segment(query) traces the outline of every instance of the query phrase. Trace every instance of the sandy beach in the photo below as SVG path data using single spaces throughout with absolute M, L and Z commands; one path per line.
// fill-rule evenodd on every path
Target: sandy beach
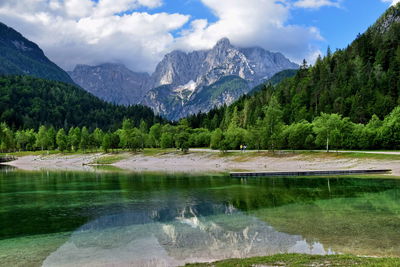
M 179 152 L 167 152 L 154 155 L 146 155 L 142 153 L 130 153 L 126 152 L 118 154 L 119 159 L 107 165 L 115 167 L 122 170 L 133 171 L 162 171 L 175 173 L 212 172 L 247 171 L 299 171 L 320 170 L 389 169 L 393 170 L 391 175 L 396 176 L 400 176 L 400 160 L 394 159 L 358 158 L 344 157 L 336 156 L 336 153 L 325 154 L 321 153 L 313 155 L 288 153 L 275 155 L 264 153 L 259 153 L 249 152 L 240 154 L 236 153 L 229 155 L 223 155 L 214 151 L 199 150 L 183 154 Z M 96 169 L 97 161 L 109 157 L 115 156 L 115 154 L 93 153 L 88 154 L 66 155 L 60 154 L 33 156 L 23 156 L 7 164 L 23 170 L 59 170 L 82 171 L 92 171 Z

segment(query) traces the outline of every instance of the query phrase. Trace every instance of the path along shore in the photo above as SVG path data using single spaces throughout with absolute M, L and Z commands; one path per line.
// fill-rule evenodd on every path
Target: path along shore
M 102 159 L 115 157 L 109 165 L 122 170 L 135 171 L 148 171 L 182 173 L 220 172 L 243 171 L 310 171 L 321 170 L 392 169 L 392 176 L 400 176 L 400 152 L 365 152 L 379 155 L 386 153 L 394 157 L 373 157 L 372 155 L 367 157 L 348 157 L 344 155 L 347 153 L 301 153 L 281 152 L 273 153 L 248 151 L 244 153 L 234 152 L 223 154 L 218 151 L 214 151 L 206 149 L 192 149 L 186 154 L 169 150 L 152 154 L 123 152 L 116 154 L 93 153 L 68 155 L 69 154 L 57 154 L 34 156 L 23 156 L 7 164 L 23 170 L 58 170 L 81 171 L 93 171 Z

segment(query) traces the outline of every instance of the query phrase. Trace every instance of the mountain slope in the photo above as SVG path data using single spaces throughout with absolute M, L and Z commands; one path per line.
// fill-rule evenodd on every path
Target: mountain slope
M 171 120 L 177 120 L 188 114 L 196 114 L 196 113 L 209 111 L 211 108 L 218 107 L 225 104 L 229 105 L 241 96 L 248 92 L 249 85 L 247 81 L 235 75 L 228 76 L 225 76 L 216 82 L 208 86 L 204 86 L 201 90 L 195 91 L 194 82 L 190 82 L 186 85 L 175 88 L 171 85 L 163 85 L 150 90 L 142 104 L 146 106 L 151 106 L 155 113 L 164 115 Z
M 73 84 L 72 80 L 66 72 L 48 59 L 37 45 L 23 37 L 20 33 L 0 22 L 0 74 L 5 75 L 28 75 L 45 79 L 65 82 Z
M 252 94 L 257 92 L 260 91 L 265 88 L 266 85 L 270 84 L 275 86 L 276 85 L 277 85 L 284 80 L 291 77 L 295 76 L 298 71 L 297 69 L 288 69 L 279 72 L 275 74 L 269 79 L 267 80 L 263 83 L 252 88 L 250 92 L 247 94 Z
M 145 74 L 135 73 L 120 65 L 110 64 L 105 64 L 93 67 L 85 66 L 78 66 L 70 74 L 74 81 L 86 90 L 107 101 L 120 104 L 140 103 L 149 106 L 156 112 L 170 119 L 175 120 L 200 111 L 205 112 L 213 107 L 231 103 L 242 95 L 248 92 L 254 86 L 269 78 L 278 72 L 287 69 L 297 69 L 298 65 L 291 62 L 280 53 L 273 53 L 258 47 L 248 48 L 238 48 L 232 45 L 227 38 L 222 38 L 211 50 L 203 50 L 187 53 L 176 50 L 166 55 L 157 66 L 151 77 Z M 226 87 L 233 85 L 232 80 L 223 78 L 235 76 L 236 83 L 228 91 Z M 206 92 L 210 92 L 209 96 L 205 96 Z M 224 80 L 228 84 L 223 84 Z
M 375 113 L 381 120 L 400 104 L 400 3 L 389 8 L 365 33 L 360 35 L 345 49 L 336 51 L 333 55 L 329 50 L 326 57 L 318 59 L 313 67 L 302 66 L 295 76 L 284 80 L 275 86 L 269 85 L 250 96 L 243 97 L 229 107 L 212 110 L 210 113 L 192 117 L 189 121 L 194 121 L 197 127 L 206 127 L 214 118 L 213 127 L 220 125 L 227 125 L 223 118 L 230 118 L 236 109 L 240 118 L 246 118 L 242 126 L 247 127 L 256 125 L 258 119 L 264 117 L 264 111 L 270 100 L 272 95 L 276 96 L 282 110 L 283 120 L 287 124 L 304 120 L 311 121 L 322 112 L 329 113 L 337 113 L 350 118 L 353 122 L 362 123 L 367 123 Z
M 166 55 L 158 65 L 152 76 L 152 87 L 156 88 L 148 93 L 142 103 L 151 107 L 157 112 L 173 120 L 179 119 L 190 114 L 209 111 L 213 107 L 231 103 L 242 95 L 249 92 L 250 88 L 264 81 L 280 71 L 287 69 L 297 69 L 298 65 L 291 62 L 280 53 L 273 53 L 258 47 L 250 48 L 238 48 L 232 45 L 227 38 L 222 38 L 211 50 L 197 51 L 187 53 L 176 51 Z M 236 82 L 232 83 L 232 76 L 236 77 Z M 224 77 L 231 77 L 229 80 Z
M 130 105 L 139 103 L 149 89 L 150 76 L 146 73 L 136 73 L 130 70 L 123 65 L 117 64 L 112 64 L 108 63 L 95 66 L 79 65 L 71 72 L 68 73 L 74 81 L 83 88 L 94 95 L 108 102 L 126 105 Z
M 213 84 L 225 76 L 234 75 L 248 81 L 251 85 L 256 85 L 264 80 L 269 78 L 279 71 L 287 69 L 297 69 L 299 66 L 286 58 L 282 54 L 270 52 L 258 47 L 248 48 L 238 48 L 232 45 L 228 38 L 222 38 L 211 50 L 195 51 L 190 53 L 186 53 L 179 51 L 174 51 L 166 55 L 158 65 L 152 76 L 153 82 L 153 88 L 162 85 L 169 84 L 175 86 L 181 86 L 193 81 L 199 86 L 207 86 Z
M 232 75 L 230 76 L 226 76 L 217 81 L 217 82 L 205 87 L 200 91 L 195 93 L 192 98 L 190 102 L 187 106 L 187 110 L 192 114 L 198 113 L 201 111 L 208 110 L 212 107 L 217 107 L 226 104 L 228 105 L 232 103 L 241 96 L 248 92 L 248 85 L 247 81 L 237 76 Z
M 318 59 L 313 67 L 300 69 L 294 78 L 285 81 L 277 86 L 275 92 L 283 109 L 285 122 L 289 123 L 303 119 L 311 120 L 322 112 L 329 113 L 338 113 L 349 118 L 354 122 L 367 123 L 374 114 L 382 118 L 391 112 L 400 102 L 400 4 L 391 7 L 364 33 L 360 35 L 345 49 L 339 50 L 332 54 L 328 52 L 326 58 Z M 267 91 L 261 94 L 271 95 Z
M 302 116 L 303 110 L 307 110 L 309 121 L 321 112 L 330 113 L 338 113 L 351 118 L 355 122 L 367 122 L 375 114 L 382 118 L 393 110 L 400 102 L 400 10 L 400 3 L 387 10 L 381 18 L 363 34 L 358 36 L 346 49 L 340 50 L 331 55 L 330 53 L 323 59 L 319 59 L 313 67 L 299 71 L 295 78 L 279 86 L 277 91 L 280 101 L 285 108 L 285 116 L 288 121 L 295 121 Z
M 164 121 L 159 117 L 155 116 L 153 112 L 150 108 L 141 106 L 117 106 L 103 101 L 80 88 L 66 83 L 45 80 L 27 76 L 12 76 L 0 76 L 0 121 L 5 122 L 9 125 L 16 128 L 37 128 L 41 125 L 51 125 L 57 128 L 61 127 L 84 126 L 91 128 L 98 127 L 106 130 L 120 127 L 123 119 L 128 118 L 132 119 L 137 127 L 142 119 L 150 126 L 154 123 Z

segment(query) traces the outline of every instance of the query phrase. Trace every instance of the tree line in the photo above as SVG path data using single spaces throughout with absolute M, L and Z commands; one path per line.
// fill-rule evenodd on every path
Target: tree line
M 101 150 L 107 152 L 117 149 L 136 151 L 146 148 L 175 148 L 186 152 L 191 147 L 208 147 L 225 151 L 231 149 L 238 149 L 241 145 L 245 145 L 250 149 L 266 149 L 270 150 L 281 149 L 299 150 L 304 149 L 366 149 L 400 149 L 400 106 L 396 108 L 381 121 L 375 114 L 366 124 L 352 122 L 350 118 L 335 114 L 322 113 L 311 122 L 304 120 L 290 124 L 285 124 L 283 120 L 283 111 L 276 97 L 272 96 L 270 104 L 263 108 L 264 118 L 258 120 L 256 124 L 244 127 L 244 117 L 235 108 L 226 129 L 218 128 L 212 130 L 205 128 L 191 128 L 188 119 L 183 119 L 176 125 L 156 123 L 150 127 L 143 119 L 137 128 L 131 119 L 124 119 L 121 128 L 114 131 L 104 131 L 98 127 L 91 131 L 86 127 L 57 128 L 41 125 L 37 131 L 33 129 L 23 129 L 14 131 L 3 122 L 0 126 L 0 152 L 35 150 L 83 151 L 84 152 Z

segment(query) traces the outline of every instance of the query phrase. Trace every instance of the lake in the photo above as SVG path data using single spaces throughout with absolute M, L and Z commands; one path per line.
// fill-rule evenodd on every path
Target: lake
M 388 179 L 331 177 L 311 178 L 264 178 L 234 179 L 224 175 L 212 174 L 198 175 L 110 172 L 29 172 L 3 167 L 0 171 L 0 265 L 9 266 L 113 266 L 178 266 L 189 262 L 210 261 L 233 257 L 246 257 L 289 252 L 317 254 L 350 253 L 360 255 L 389 256 L 400 256 L 400 180 Z

